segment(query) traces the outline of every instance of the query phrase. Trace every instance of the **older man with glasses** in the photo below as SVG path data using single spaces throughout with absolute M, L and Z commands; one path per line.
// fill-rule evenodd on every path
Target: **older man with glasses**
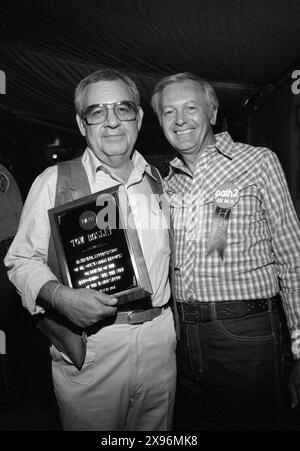
M 81 159 L 67 163 L 68 171 L 62 174 L 60 165 L 48 168 L 35 180 L 26 201 L 19 230 L 6 258 L 10 278 L 21 294 L 24 305 L 33 315 L 53 310 L 74 325 L 83 330 L 89 330 L 85 362 L 80 370 L 55 346 L 51 346 L 53 382 L 64 430 L 167 430 L 171 428 L 175 392 L 176 367 L 175 362 L 176 341 L 172 313 L 168 306 L 170 291 L 168 279 L 169 257 L 170 252 L 167 227 L 153 227 L 164 222 L 164 213 L 158 202 L 150 201 L 159 184 L 158 175 L 134 148 L 142 122 L 143 112 L 139 104 L 139 95 L 136 85 L 128 76 L 113 69 L 102 69 L 88 76 L 79 83 L 75 95 L 76 118 L 81 134 L 86 137 L 87 147 Z M 153 294 L 147 298 L 118 307 L 117 297 L 91 288 L 70 288 L 59 283 L 59 274 L 55 274 L 55 254 L 51 243 L 48 210 L 60 204 L 78 197 L 78 191 L 83 196 L 116 186 L 123 191 L 130 205 L 152 287 Z M 146 221 L 151 217 L 152 229 Z

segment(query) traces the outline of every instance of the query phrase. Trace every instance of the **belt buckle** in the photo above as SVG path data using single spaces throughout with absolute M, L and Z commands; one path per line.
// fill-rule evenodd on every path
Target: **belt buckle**
M 203 305 L 202 307 L 199 303 L 199 305 L 195 305 L 193 306 L 186 304 L 187 305 L 183 305 L 179 308 L 181 309 L 182 321 L 189 324 L 194 324 L 198 322 L 207 322 L 212 321 L 213 317 L 211 310 L 211 306 L 209 304 L 207 307 L 208 311 L 206 312 L 202 310 Z
M 137 324 L 141 324 L 147 321 L 151 321 L 152 319 L 152 311 L 151 309 L 147 309 L 149 310 L 141 311 L 131 312 L 128 314 L 129 324 L 133 325 Z
M 245 302 L 241 301 L 225 301 L 219 304 L 216 304 L 217 315 L 217 319 L 223 319 L 238 318 L 246 316 L 248 314 L 248 310 L 247 305 Z
M 188 311 L 188 307 L 182 302 L 180 302 L 179 305 L 180 312 L 182 317 L 182 320 L 184 323 L 193 324 L 196 322 L 195 318 L 193 318 L 193 313 L 185 310 L 186 308 Z

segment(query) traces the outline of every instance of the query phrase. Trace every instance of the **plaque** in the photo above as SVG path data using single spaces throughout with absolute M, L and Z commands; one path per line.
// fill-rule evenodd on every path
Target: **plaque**
M 120 196 L 119 185 L 118 186 L 101 191 L 62 205 L 49 210 L 49 216 L 54 243 L 64 284 L 73 288 L 89 288 L 101 291 L 118 298 L 119 305 L 152 295 L 152 288 L 138 236 L 127 200 L 125 195 Z

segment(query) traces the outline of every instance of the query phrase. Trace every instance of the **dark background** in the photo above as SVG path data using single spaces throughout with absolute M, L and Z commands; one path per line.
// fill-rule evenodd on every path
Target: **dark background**
M 127 72 L 136 81 L 141 93 L 142 106 L 145 112 L 143 125 L 136 148 L 166 170 L 166 162 L 172 155 L 171 148 L 163 136 L 155 116 L 149 105 L 152 90 L 157 80 L 166 75 L 183 71 L 194 72 L 209 80 L 215 88 L 220 101 L 220 106 L 216 131 L 229 130 L 235 140 L 272 147 L 277 152 L 292 184 L 291 159 L 287 148 L 288 132 L 285 123 L 292 114 L 284 104 L 294 99 L 290 89 L 292 71 L 300 67 L 300 2 L 296 0 L 60 0 L 2 0 L 0 8 L 0 68 L 6 75 L 5 94 L 0 95 L 0 151 L 12 164 L 24 197 L 35 176 L 48 165 L 80 154 L 86 145 L 77 128 L 73 103 L 73 93 L 78 82 L 91 72 L 105 66 L 114 67 Z M 285 98 L 274 101 L 278 91 Z M 282 86 L 288 85 L 288 92 L 282 93 Z M 51 159 L 54 152 L 58 155 L 56 160 Z M 266 105 L 271 106 L 271 111 L 266 111 Z
M 41 0 L 2 0 L 0 6 L 0 83 L 0 155 L 14 174 L 24 199 L 35 177 L 47 166 L 80 155 L 86 146 L 77 128 L 73 103 L 73 93 L 78 82 L 88 74 L 104 66 L 114 67 L 128 73 L 138 84 L 145 116 L 136 147 L 147 159 L 165 174 L 173 152 L 164 137 L 149 103 L 153 87 L 159 79 L 172 73 L 187 71 L 196 73 L 207 79 L 215 88 L 220 101 L 220 106 L 215 132 L 229 130 L 234 140 L 270 147 L 277 153 L 285 171 L 297 211 L 300 212 L 300 172 L 299 151 L 300 97 L 291 91 L 293 70 L 300 69 L 300 0 Z M 4 357 L 0 355 L 0 430 L 59 430 L 56 407 L 52 389 L 47 344 L 36 331 L 29 315 L 19 305 L 16 323 L 18 340 L 9 349 L 14 361 L 14 371 L 7 371 Z M 300 429 L 299 414 L 287 413 L 287 429 Z M 290 370 L 288 340 L 286 346 L 286 371 Z

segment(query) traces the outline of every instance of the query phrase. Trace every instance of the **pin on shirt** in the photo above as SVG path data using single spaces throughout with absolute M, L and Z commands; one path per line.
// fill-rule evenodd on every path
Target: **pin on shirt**
M 218 187 L 215 193 L 215 208 L 214 212 L 211 232 L 209 238 L 208 243 L 207 256 L 215 250 L 217 250 L 220 257 L 223 261 L 223 257 L 226 244 L 228 226 L 231 210 L 235 206 L 239 200 L 239 189 L 232 183 L 224 183 Z

